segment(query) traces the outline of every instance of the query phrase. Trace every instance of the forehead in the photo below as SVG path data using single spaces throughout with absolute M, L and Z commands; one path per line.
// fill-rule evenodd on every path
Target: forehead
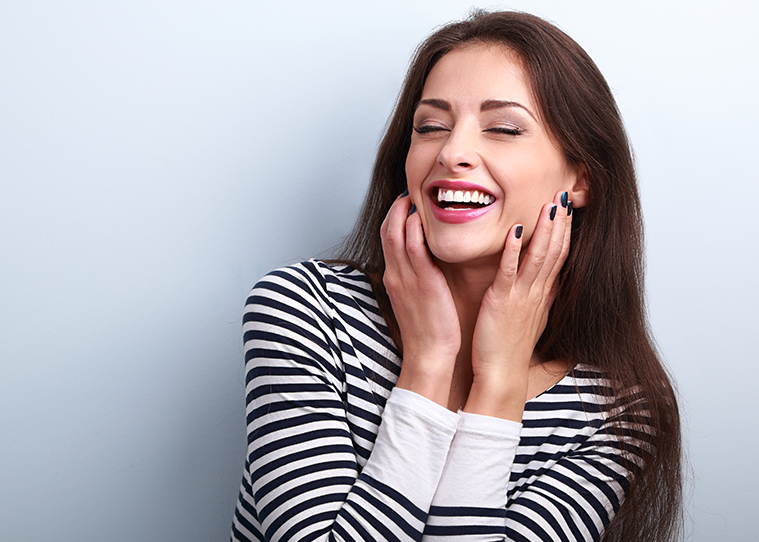
M 427 77 L 422 94 L 422 99 L 436 98 L 463 101 L 473 101 L 493 99 L 517 101 L 527 106 L 534 106 L 534 99 L 530 80 L 520 58 L 516 52 L 502 45 L 477 43 L 457 48 L 443 56 L 434 66 Z

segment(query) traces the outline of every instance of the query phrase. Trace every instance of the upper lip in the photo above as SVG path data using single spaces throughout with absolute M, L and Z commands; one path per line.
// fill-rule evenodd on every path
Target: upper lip
M 445 180 L 436 180 L 428 185 L 428 194 L 430 197 L 434 197 L 437 189 L 442 188 L 450 190 L 478 191 L 492 196 L 497 199 L 495 195 L 488 189 L 477 184 L 465 181 Z

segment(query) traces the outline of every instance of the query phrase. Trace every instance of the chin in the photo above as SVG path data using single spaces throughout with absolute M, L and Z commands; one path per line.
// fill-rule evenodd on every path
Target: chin
M 458 242 L 450 243 L 428 243 L 428 247 L 432 255 L 436 260 L 450 264 L 464 264 L 477 262 L 486 265 L 493 260 L 497 266 L 499 262 L 503 247 L 499 250 L 486 250 L 485 247 L 476 247 L 460 240 Z

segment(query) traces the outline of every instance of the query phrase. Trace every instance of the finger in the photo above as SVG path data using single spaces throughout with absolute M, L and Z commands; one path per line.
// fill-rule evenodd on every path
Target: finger
M 561 251 L 548 280 L 548 284 L 553 284 L 556 280 L 569 254 L 570 249 L 572 226 L 572 202 L 567 200 L 567 205 L 559 211 L 563 210 L 564 233 L 561 246 Z M 554 288 L 552 288 L 552 292 L 555 293 Z
M 517 277 L 519 266 L 519 257 L 521 252 L 523 227 L 521 224 L 514 224 L 509 232 L 499 266 L 499 271 L 494 282 L 494 287 L 499 288 L 512 288 Z
M 524 257 L 518 275 L 518 281 L 527 288 L 531 287 L 537 278 L 545 263 L 546 259 L 546 255 L 554 227 L 554 222 L 552 218 L 558 210 L 556 205 L 552 203 L 547 203 L 542 208 L 538 218 L 537 224 L 531 239 L 527 252 Z
M 421 218 L 418 212 L 409 216 L 406 221 L 406 250 L 411 264 L 418 275 L 423 275 L 430 272 L 435 266 L 427 248 L 425 242 Z
M 381 225 L 380 232 L 381 237 L 384 237 L 385 233 L 387 230 L 389 223 L 388 219 L 393 212 L 396 205 L 399 201 L 401 201 L 408 196 L 408 190 L 406 190 L 397 197 L 392 204 Z
M 554 222 L 554 230 L 551 236 L 551 244 L 544 268 L 548 273 L 546 280 L 546 286 L 553 291 L 553 286 L 569 253 L 569 245 L 572 234 L 572 217 L 569 213 L 571 208 L 567 192 L 556 194 L 556 200 L 559 205 Z
M 402 197 L 394 201 L 382 222 L 380 229 L 380 235 L 383 241 L 383 246 L 391 238 L 393 238 L 392 245 L 395 246 L 398 238 L 403 238 L 403 245 L 405 245 L 406 225 L 406 219 L 411 203 L 410 198 L 406 197 Z
M 555 195 L 554 202 L 556 209 L 553 220 L 554 224 L 546 254 L 545 262 L 536 279 L 536 283 L 544 283 L 549 289 L 559 272 L 568 251 L 567 237 L 568 227 L 568 218 L 567 214 L 568 204 L 568 192 L 559 192 Z
M 406 218 L 411 205 L 410 198 L 406 197 L 401 197 L 393 203 L 380 229 L 383 251 L 388 265 L 388 258 L 400 263 L 408 259 L 405 248 L 406 242 Z

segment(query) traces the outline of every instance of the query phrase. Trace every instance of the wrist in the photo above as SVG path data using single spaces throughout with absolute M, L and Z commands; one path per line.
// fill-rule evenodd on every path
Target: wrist
M 527 372 L 523 375 L 512 374 L 508 375 L 475 375 L 465 407 L 464 412 L 500 418 L 517 422 L 521 422 L 527 395 Z
M 414 392 L 445 407 L 449 406 L 448 402 L 455 358 L 451 361 L 443 359 L 425 361 L 421 359 L 404 355 L 401 370 L 396 387 Z

